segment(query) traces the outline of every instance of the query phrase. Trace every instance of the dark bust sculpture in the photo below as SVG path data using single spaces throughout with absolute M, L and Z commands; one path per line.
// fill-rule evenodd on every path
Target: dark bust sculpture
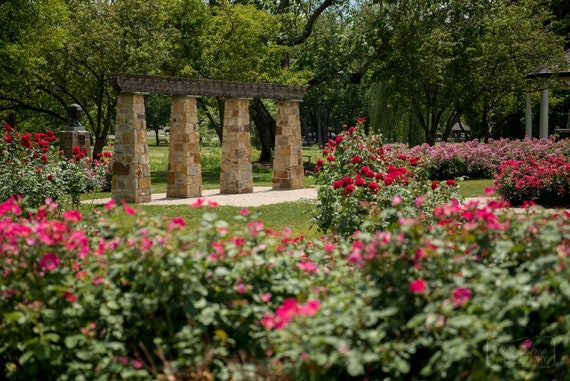
M 67 126 L 65 131 L 85 131 L 85 128 L 81 125 L 80 121 L 84 114 L 83 110 L 81 106 L 77 104 L 71 104 L 68 109 L 69 114 L 70 118 Z

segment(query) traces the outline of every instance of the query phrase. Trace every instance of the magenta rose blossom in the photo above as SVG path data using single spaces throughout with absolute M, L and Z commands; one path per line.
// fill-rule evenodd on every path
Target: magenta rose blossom
M 415 280 L 410 283 L 409 288 L 410 292 L 414 294 L 423 294 L 425 291 L 427 287 L 427 283 L 424 279 L 420 278 Z
M 44 270 L 52 271 L 53 270 L 59 265 L 60 261 L 56 254 L 50 253 L 46 253 L 41 258 L 39 263 L 40 267 Z
M 456 306 L 464 306 L 470 299 L 472 295 L 472 293 L 470 289 L 461 287 L 458 287 L 453 290 L 452 294 L 453 304 Z

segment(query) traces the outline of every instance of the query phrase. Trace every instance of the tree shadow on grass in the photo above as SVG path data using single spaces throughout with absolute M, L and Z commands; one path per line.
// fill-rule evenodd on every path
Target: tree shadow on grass
M 273 172 L 272 167 L 263 167 L 254 165 L 252 170 L 254 186 L 270 186 L 272 182 L 272 174 Z M 216 167 L 214 168 L 202 169 L 202 184 L 205 189 L 214 189 L 220 186 L 220 167 Z M 167 170 L 161 171 L 151 171 L 151 183 L 155 185 L 162 184 L 167 184 Z

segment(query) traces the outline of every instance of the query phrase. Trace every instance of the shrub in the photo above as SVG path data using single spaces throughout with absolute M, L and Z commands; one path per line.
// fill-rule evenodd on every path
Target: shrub
M 188 232 L 181 218 L 166 219 L 138 214 L 136 226 L 120 235 L 103 220 L 108 213 L 138 213 L 128 205 L 116 207 L 111 203 L 88 220 L 77 211 L 59 212 L 53 201 L 34 210 L 25 210 L 23 202 L 12 199 L 0 205 L 0 301 L 2 308 L 0 319 L 0 378 L 14 380 L 121 379 L 274 379 L 362 380 L 366 379 L 561 379 L 569 370 L 570 329 L 569 214 L 508 213 L 501 203 L 459 205 L 456 201 L 432 209 L 434 224 L 427 224 L 419 218 L 401 218 L 384 231 L 358 232 L 348 239 L 332 243 L 327 239 L 309 241 L 289 236 L 288 231 L 271 231 L 245 209 L 240 212 L 241 228 L 233 232 L 208 209 L 199 227 Z M 403 203 L 380 212 L 398 216 Z
M 89 222 L 77 211 L 59 212 L 54 202 L 42 206 L 35 212 L 25 209 L 22 202 L 12 198 L 0 206 L 0 244 L 2 248 L 0 266 L 3 276 L 0 281 L 0 302 L 3 306 L 0 318 L 0 378 L 17 380 L 42 379 L 50 380 L 111 378 L 152 379 L 176 375 L 181 378 L 215 374 L 219 379 L 254 379 L 255 374 L 262 372 L 266 357 L 262 341 L 257 337 L 264 332 L 259 320 L 287 298 L 303 298 L 301 294 L 310 288 L 310 277 L 305 275 L 306 255 L 295 247 L 303 240 L 290 237 L 288 231 L 272 232 L 245 210 L 238 216 L 243 222 L 243 230 L 230 234 L 227 224 L 206 212 L 200 227 L 191 233 L 183 233 L 184 220 L 177 218 L 168 221 L 141 215 L 132 230 L 120 235 L 105 223 L 101 215 L 94 215 Z M 110 202 L 107 213 L 136 213 L 131 207 L 115 208 Z
M 19 195 L 27 198 L 30 205 L 35 206 L 41 206 L 48 198 L 62 202 L 68 201 L 75 206 L 79 204 L 81 194 L 90 190 L 100 190 L 108 187 L 110 176 L 109 168 L 112 158 L 108 155 L 92 163 L 91 158 L 85 157 L 85 152 L 74 146 L 74 158 L 68 159 L 63 158 L 54 143 L 57 139 L 53 132 L 31 134 L 27 133 L 21 133 L 16 129 L 5 123 L 5 130 L 0 143 L 0 200 L 4 201 L 13 196 Z
M 503 199 L 507 200 L 514 205 L 520 205 L 526 202 L 532 202 L 540 204 L 544 206 L 566 206 L 570 205 L 570 164 L 566 158 L 559 157 L 539 158 L 530 157 L 523 160 L 510 160 L 506 161 L 499 166 L 495 179 L 496 191 Z
M 570 363 L 565 353 L 570 343 L 570 285 L 568 281 L 569 235 L 568 213 L 557 215 L 522 214 L 504 213 L 500 203 L 482 205 L 449 203 L 433 210 L 439 222 L 429 226 L 416 219 L 402 220 L 389 231 L 357 234 L 352 242 L 346 240 L 339 249 L 354 266 L 342 293 L 327 292 L 320 295 L 320 310 L 314 317 L 298 319 L 281 330 L 273 329 L 269 335 L 278 359 L 291 361 L 298 379 L 334 380 L 339 379 L 428 379 L 432 380 L 465 379 L 549 380 L 563 378 Z
M 451 143 L 443 142 L 434 146 L 424 145 L 413 147 L 408 151 L 404 148 L 402 152 L 414 156 L 420 156 L 425 158 L 429 178 L 440 179 L 463 177 L 476 178 L 493 178 L 502 162 L 510 160 L 524 160 L 528 157 L 540 158 L 557 157 L 570 157 L 570 140 L 566 139 L 556 141 L 552 139 L 533 139 L 511 140 L 503 138 L 498 140 L 490 139 L 488 144 L 474 140 L 463 143 Z
M 315 218 L 320 229 L 324 232 L 332 232 L 345 236 L 349 235 L 358 230 L 376 230 L 387 226 L 390 220 L 372 219 L 367 217 L 378 215 L 381 210 L 394 204 L 403 204 L 401 209 L 406 217 L 415 217 L 424 210 L 428 210 L 441 203 L 460 196 L 457 184 L 454 180 L 442 182 L 432 181 L 428 178 L 422 158 L 403 154 L 400 149 L 394 149 L 390 146 L 383 146 L 381 135 L 364 135 L 364 120 L 359 120 L 357 125 L 338 135 L 335 140 L 329 140 L 323 152 L 323 158 L 318 161 L 315 169 L 316 183 L 318 187 L 318 202 L 315 212 Z
M 88 177 L 91 181 L 90 189 L 89 190 L 105 192 L 110 192 L 111 188 L 113 157 L 113 153 L 106 151 L 97 155 L 97 159 L 93 160 Z

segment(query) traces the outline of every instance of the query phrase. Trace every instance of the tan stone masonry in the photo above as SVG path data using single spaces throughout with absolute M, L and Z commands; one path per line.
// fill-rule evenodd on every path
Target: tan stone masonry
M 300 189 L 304 188 L 304 171 L 302 155 L 301 129 L 300 125 L 299 106 L 299 101 L 293 100 L 279 100 L 278 107 L 276 125 L 276 135 L 273 166 L 273 176 L 272 183 L 273 189 Z
M 220 183 L 220 193 L 225 194 L 232 194 L 249 193 L 253 192 L 253 180 L 251 158 L 251 150 L 248 99 L 225 99 L 224 114 L 222 152 Z
M 168 163 L 167 184 L 167 197 L 176 198 L 185 198 L 201 196 L 202 192 L 202 180 L 200 160 L 200 151 L 197 109 L 195 97 L 177 96 L 171 98 L 170 134 Z
M 286 100 L 287 97 L 302 98 L 304 87 L 266 84 L 192 80 L 171 77 L 118 75 L 113 78 L 113 86 L 119 92 L 116 109 L 115 146 L 112 185 L 112 199 L 116 201 L 124 200 L 130 203 L 151 203 L 151 186 L 144 101 L 144 93 L 171 94 L 170 133 L 166 197 L 171 198 L 187 198 L 202 196 L 202 180 L 200 158 L 200 142 L 196 102 L 196 96 L 203 95 L 225 97 L 220 182 L 220 194 L 253 193 L 253 186 L 248 99 L 253 97 L 278 99 L 277 123 L 274 155 L 272 189 L 304 189 L 304 176 L 302 156 L 299 105 L 300 100 Z
M 151 201 L 151 185 L 145 116 L 144 95 L 140 94 L 119 94 L 117 101 L 116 114 L 114 158 L 112 182 L 112 198 L 117 201 L 124 200 L 130 203 L 145 203 Z

